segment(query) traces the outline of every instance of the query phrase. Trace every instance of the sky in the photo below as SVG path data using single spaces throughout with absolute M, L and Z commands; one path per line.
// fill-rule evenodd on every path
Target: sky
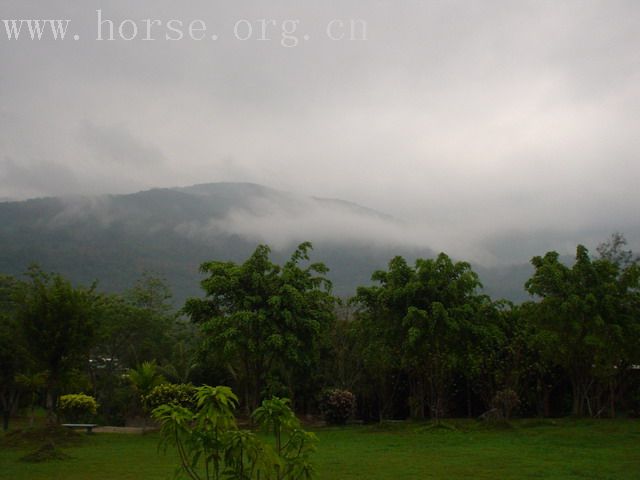
M 615 0 L 591 1 L 381 1 L 163 1 L 45 1 L 1 0 L 0 17 L 0 198 L 19 199 L 44 196 L 120 193 L 209 182 L 254 182 L 297 194 L 349 200 L 396 217 L 411 225 L 410 240 L 488 263 L 520 261 L 550 249 L 569 252 L 578 243 L 594 245 L 616 230 L 625 234 L 633 247 L 640 248 L 640 201 L 640 2 Z M 19 40 L 8 40 L 5 22 L 14 19 L 70 19 L 66 40 L 28 39 L 26 25 Z M 178 34 L 167 25 L 180 26 L 184 39 L 168 40 Z M 331 231 L 331 217 L 317 219 Z M 195 20 L 195 37 L 189 37 L 188 25 Z M 109 40 L 109 21 L 114 23 L 114 40 Z

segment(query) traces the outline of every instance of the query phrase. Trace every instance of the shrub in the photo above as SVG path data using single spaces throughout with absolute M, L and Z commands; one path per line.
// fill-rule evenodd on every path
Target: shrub
M 68 394 L 60 397 L 58 405 L 58 410 L 67 421 L 74 422 L 89 422 L 97 413 L 98 404 L 94 397 L 83 394 Z
M 176 446 L 180 463 L 180 472 L 186 477 L 195 480 L 207 479 L 244 480 L 309 480 L 313 475 L 313 467 L 309 460 L 316 447 L 317 439 L 313 433 L 304 431 L 288 404 L 288 400 L 275 397 L 265 401 L 251 416 L 262 429 L 274 435 L 275 445 L 270 444 L 254 432 L 238 428 L 235 417 L 235 410 L 238 404 L 238 399 L 228 386 L 203 386 L 196 389 L 196 404 L 192 410 L 176 404 L 164 404 L 154 409 L 152 415 L 161 425 L 161 447 Z
M 335 389 L 329 389 L 324 392 L 321 398 L 320 404 L 320 408 L 325 420 L 328 424 L 339 425 L 344 425 L 355 409 L 356 402 L 356 398 L 354 394 L 347 390 Z
M 142 397 L 143 404 L 145 409 L 150 412 L 161 405 L 172 404 L 191 409 L 195 408 L 195 396 L 197 388 L 190 384 L 164 384 L 154 387 L 149 394 Z

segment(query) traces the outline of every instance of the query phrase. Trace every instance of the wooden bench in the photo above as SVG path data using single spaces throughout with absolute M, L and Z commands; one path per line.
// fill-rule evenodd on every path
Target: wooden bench
M 92 433 L 92 429 L 98 425 L 96 424 L 74 424 L 68 423 L 66 424 L 62 424 L 63 427 L 74 429 L 77 428 L 85 428 L 87 434 L 91 434 Z

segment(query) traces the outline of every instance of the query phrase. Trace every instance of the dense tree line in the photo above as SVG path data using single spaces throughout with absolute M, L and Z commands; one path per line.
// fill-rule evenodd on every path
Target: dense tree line
M 519 306 L 483 295 L 480 280 L 467 262 L 454 261 L 445 254 L 411 263 L 401 257 L 391 259 L 386 269 L 372 273 L 372 285 L 360 287 L 352 299 L 333 298 L 324 264 L 310 261 L 311 245 L 303 242 L 283 266 L 272 263 L 268 246 L 261 246 L 243 263 L 212 261 L 201 264 L 203 297 L 188 300 L 181 310 L 174 310 L 166 282 L 147 274 L 129 291 L 119 294 L 101 294 L 96 286 L 78 287 L 59 275 L 46 273 L 34 266 L 23 278 L 0 276 L 0 399 L 5 425 L 17 408 L 42 404 L 53 416 L 60 394 L 86 392 L 97 398 L 104 421 L 117 422 L 143 412 L 141 398 L 159 383 L 227 384 L 237 391 L 244 410 L 250 412 L 272 395 L 287 397 L 299 413 L 317 413 L 322 392 L 334 388 L 355 392 L 358 416 L 364 420 L 477 416 L 489 410 L 508 417 L 516 406 L 520 415 L 610 416 L 639 413 L 640 390 L 640 266 L 621 235 L 615 234 L 592 255 L 579 245 L 572 266 L 562 262 L 556 251 L 531 259 L 535 271 L 524 287 L 532 298 Z
M 163 281 L 151 275 L 144 275 L 131 290 L 122 294 L 99 293 L 94 285 L 88 288 L 73 285 L 60 275 L 47 273 L 33 266 L 22 279 L 5 276 L 0 277 L 0 370 L 1 374 L 0 399 L 5 425 L 19 406 L 38 404 L 46 408 L 53 418 L 59 396 L 64 393 L 86 392 L 97 398 L 105 421 L 122 422 L 125 416 L 134 414 L 140 409 L 133 381 L 135 372 L 142 369 L 146 362 L 153 362 L 155 374 L 179 381 L 185 380 L 185 368 L 193 372 L 197 368 L 192 361 L 199 335 L 180 320 L 170 303 L 170 292 Z M 184 355 L 190 357 L 185 367 Z

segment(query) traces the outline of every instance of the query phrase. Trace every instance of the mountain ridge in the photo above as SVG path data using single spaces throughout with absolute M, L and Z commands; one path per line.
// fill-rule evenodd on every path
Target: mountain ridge
M 129 287 L 144 271 L 152 271 L 166 278 L 174 291 L 178 305 L 187 297 L 200 294 L 198 266 L 204 261 L 217 260 L 241 262 L 262 242 L 272 246 L 274 261 L 283 262 L 299 242 L 309 240 L 314 244 L 313 260 L 327 263 L 336 295 L 345 296 L 353 294 L 357 286 L 370 283 L 370 276 L 376 269 L 385 268 L 391 258 L 399 254 L 411 261 L 418 257 L 431 257 L 436 253 L 427 246 L 402 246 L 402 220 L 347 200 L 305 196 L 278 190 L 258 184 L 234 182 L 217 182 L 170 188 L 156 188 L 128 194 L 112 195 L 49 197 L 0 203 L 0 272 L 17 275 L 24 272 L 30 263 L 37 262 L 46 270 L 57 271 L 79 283 L 89 283 L 95 280 L 107 291 L 121 291 Z M 524 280 L 510 289 L 501 288 L 490 279 L 491 269 L 481 269 L 486 293 L 499 297 L 504 290 L 510 299 L 517 300 Z M 499 273 L 503 286 L 512 283 L 507 269 Z

